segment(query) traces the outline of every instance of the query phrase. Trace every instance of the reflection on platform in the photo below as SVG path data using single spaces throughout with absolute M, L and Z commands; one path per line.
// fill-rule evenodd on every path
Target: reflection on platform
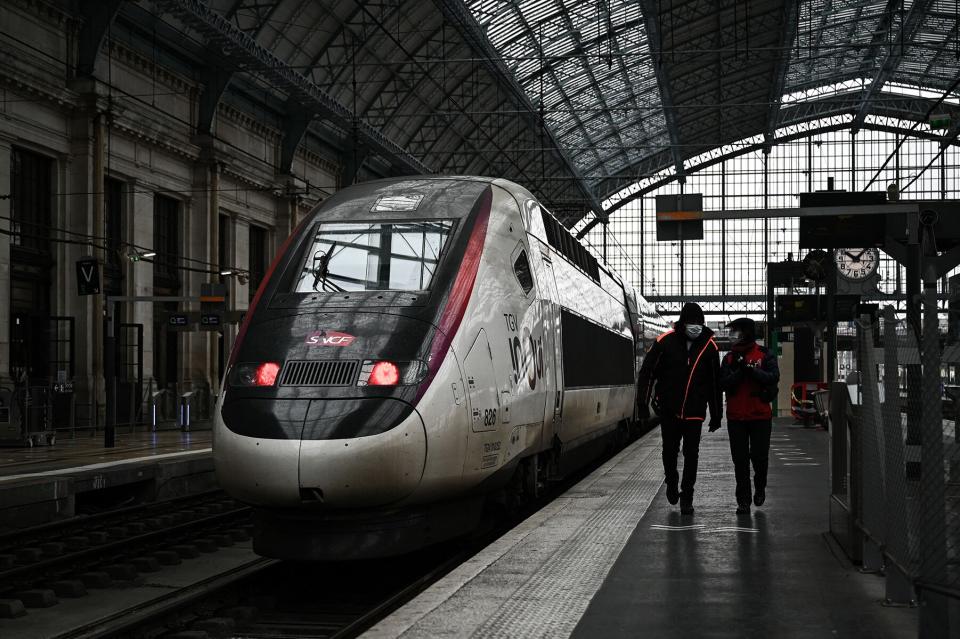
M 59 437 L 55 446 L 27 448 L 0 448 L 0 481 L 12 480 L 23 475 L 48 474 L 91 465 L 125 461 L 188 452 L 208 452 L 211 445 L 212 431 L 181 432 L 177 429 L 151 432 L 118 434 L 116 447 L 105 449 L 102 431 L 89 436 L 78 433 L 74 439 Z

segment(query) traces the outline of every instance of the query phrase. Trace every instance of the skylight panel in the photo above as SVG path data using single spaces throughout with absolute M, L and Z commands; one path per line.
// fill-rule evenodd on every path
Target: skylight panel
M 516 5 L 523 14 L 527 23 L 535 28 L 545 17 L 556 11 L 556 4 L 555 0 L 524 0 L 522 3 L 518 1 Z
M 569 157 L 578 157 L 591 142 L 585 135 L 596 140 L 620 133 L 620 128 L 633 127 L 644 136 L 646 128 L 665 126 L 639 3 L 625 0 L 612 0 L 601 4 L 564 0 L 464 0 L 476 19 L 484 25 L 491 43 L 503 57 L 506 67 L 512 71 L 533 103 L 538 104 L 542 98 L 546 122 Z M 617 164 L 624 162 L 621 151 L 612 139 L 596 150 L 603 163 L 618 155 Z M 607 58 L 603 55 L 627 55 L 627 59 Z M 638 112 L 638 107 L 651 110 L 649 114 Z M 609 110 L 612 104 L 618 105 L 616 110 Z M 587 162 L 596 163 L 588 154 Z

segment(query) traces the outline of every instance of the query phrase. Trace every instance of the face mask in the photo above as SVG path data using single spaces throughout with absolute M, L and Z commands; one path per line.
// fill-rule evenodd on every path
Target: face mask
M 685 334 L 690 340 L 694 340 L 698 338 L 703 330 L 703 325 L 689 324 L 685 326 Z

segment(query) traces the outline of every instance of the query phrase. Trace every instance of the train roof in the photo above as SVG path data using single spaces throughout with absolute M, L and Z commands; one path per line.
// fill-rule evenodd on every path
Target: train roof
M 357 220 L 359 213 L 372 213 L 379 217 L 386 215 L 401 218 L 459 218 L 467 215 L 478 198 L 489 185 L 497 185 L 519 196 L 533 197 L 526 189 L 510 181 L 496 178 L 473 176 L 431 176 L 427 175 L 383 179 L 361 183 L 342 189 L 319 205 L 317 212 L 325 220 Z

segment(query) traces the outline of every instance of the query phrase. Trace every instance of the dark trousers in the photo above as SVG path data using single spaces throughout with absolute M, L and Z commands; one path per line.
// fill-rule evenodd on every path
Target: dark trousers
M 750 502 L 752 495 L 750 485 L 750 466 L 752 461 L 754 473 L 754 484 L 757 489 L 765 488 L 767 481 L 768 460 L 771 431 L 771 420 L 752 420 L 750 421 L 728 421 L 728 427 L 730 447 L 735 470 L 736 482 L 736 495 L 738 502 Z
M 692 498 L 697 474 L 699 447 L 702 428 L 702 421 L 694 420 L 685 420 L 664 418 L 661 425 L 662 445 L 663 443 L 662 456 L 665 475 L 665 480 L 668 486 L 675 486 L 680 483 L 681 496 L 688 499 Z M 681 442 L 684 459 L 682 482 L 677 469 L 678 455 L 681 449 Z

